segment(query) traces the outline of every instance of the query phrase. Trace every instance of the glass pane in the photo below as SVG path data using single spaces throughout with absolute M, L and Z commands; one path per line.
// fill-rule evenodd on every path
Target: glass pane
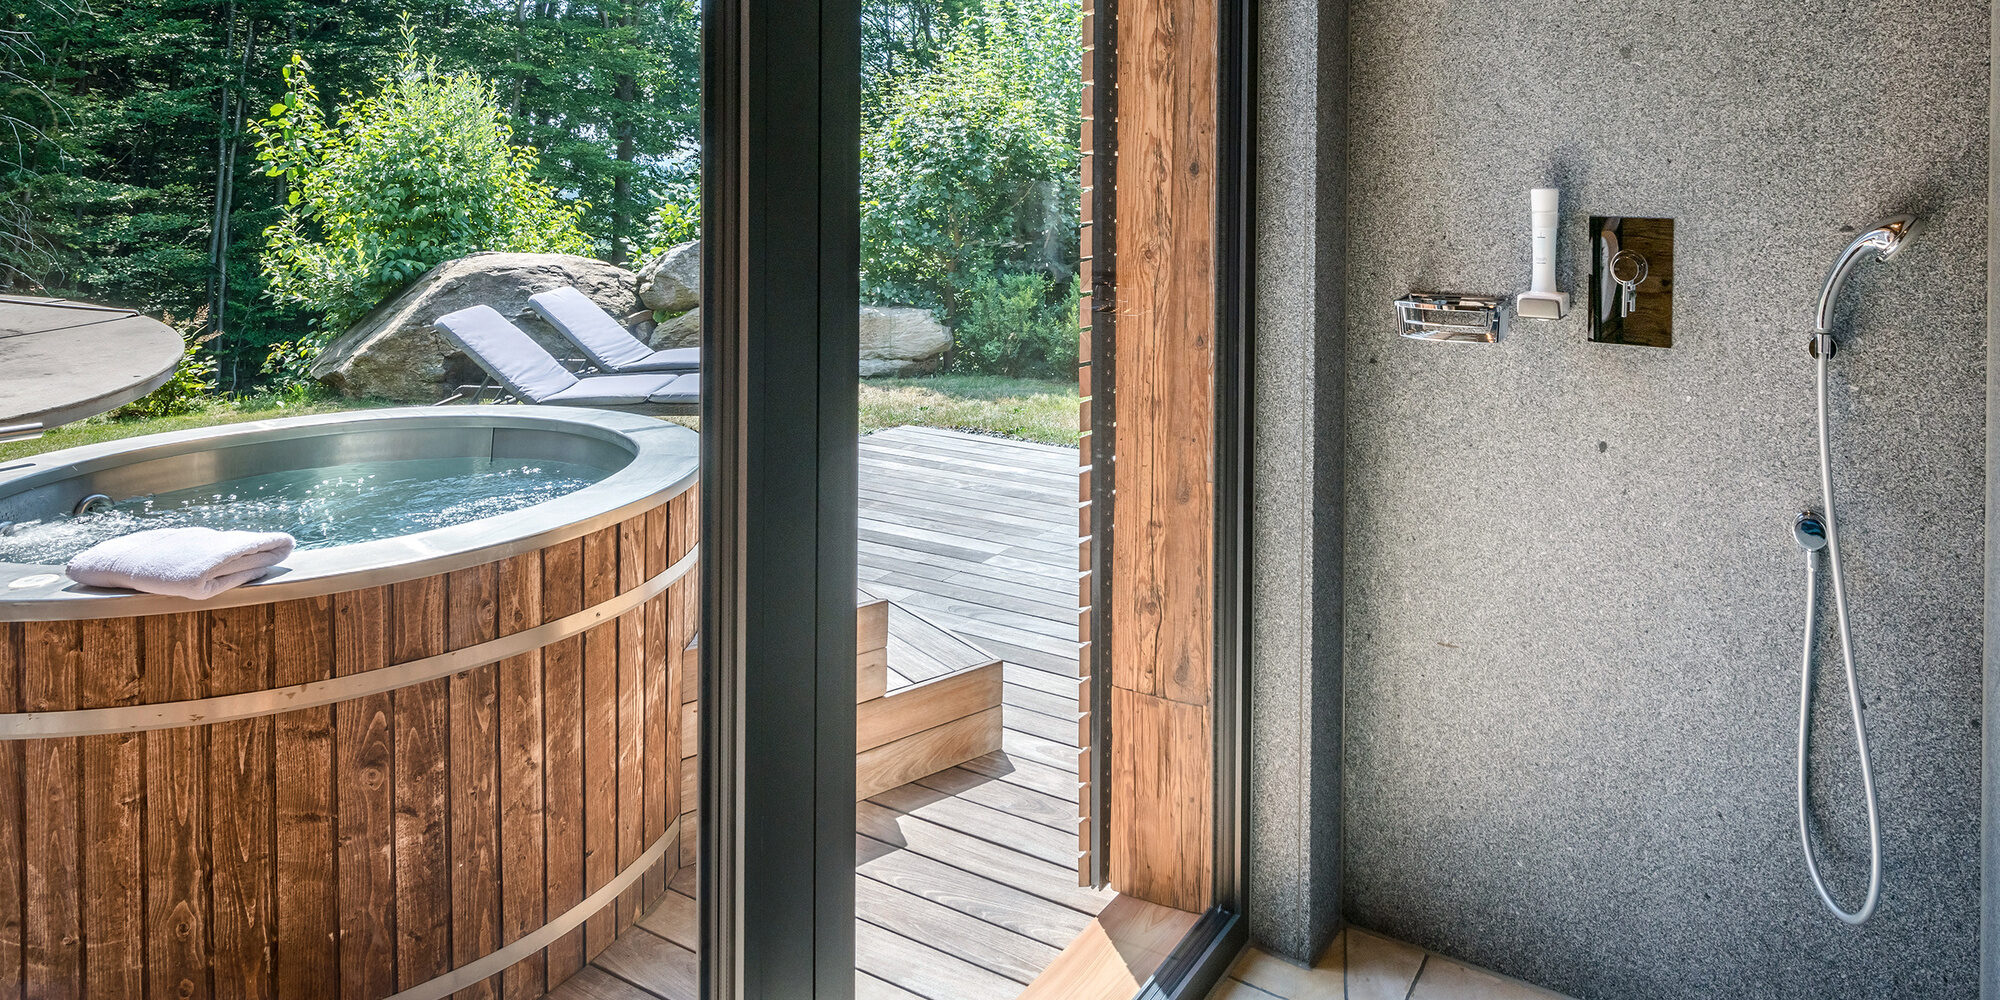
M 0 714 L 38 713 L 51 737 L 0 743 L 0 808 L 0 863 L 38 876 L 0 879 L 0 949 L 0 978 L 47 996 L 85 981 L 107 996 L 230 977 L 240 992 L 385 997 L 460 971 L 463 996 L 539 996 L 569 980 L 623 979 L 661 996 L 692 997 L 694 958 L 692 768 L 695 520 L 700 22 L 696 0 L 380 0 L 135 3 L 13 4 L 0 25 L 0 291 L 0 327 L 49 335 L 0 338 L 0 436 Z M 165 386 L 110 413 L 19 409 L 22 400 L 124 379 L 161 342 Z M 195 434 L 182 459 L 143 463 L 162 430 Z M 88 469 L 46 453 L 93 443 L 114 451 Z M 71 709 L 111 711 L 113 734 L 92 735 Z M 139 535 L 193 526 L 254 532 L 247 536 Z M 275 691 L 282 715 L 236 697 Z M 518 943 L 551 924 L 560 932 L 543 948 Z M 27 369 L 20 344 L 55 344 Z
M 858 598 L 861 633 L 857 832 L 857 977 L 860 994 L 1012 998 L 1043 971 L 1109 897 L 1077 886 L 1078 363 L 1081 8 L 1076 0 L 865 0 L 862 6 L 862 261 Z

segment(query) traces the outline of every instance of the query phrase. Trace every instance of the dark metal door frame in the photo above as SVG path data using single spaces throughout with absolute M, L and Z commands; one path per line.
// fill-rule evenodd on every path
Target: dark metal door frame
M 858 341 L 859 10 L 856 0 L 709 0 L 704 11 L 703 231 L 702 592 L 699 870 L 701 991 L 705 1000 L 848 1000 L 854 989 L 855 604 Z

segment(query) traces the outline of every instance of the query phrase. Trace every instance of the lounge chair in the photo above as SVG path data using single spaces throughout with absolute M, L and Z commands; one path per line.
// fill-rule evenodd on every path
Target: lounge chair
M 573 287 L 563 287 L 531 296 L 529 303 L 547 322 L 579 348 L 599 370 L 610 373 L 696 372 L 699 368 L 699 350 L 695 348 L 654 350 L 634 336 L 586 295 Z
M 538 404 L 609 408 L 649 414 L 693 414 L 699 410 L 698 374 L 615 374 L 578 376 L 565 369 L 548 351 L 490 306 L 478 305 L 439 317 L 433 325 L 502 385 L 516 401 Z

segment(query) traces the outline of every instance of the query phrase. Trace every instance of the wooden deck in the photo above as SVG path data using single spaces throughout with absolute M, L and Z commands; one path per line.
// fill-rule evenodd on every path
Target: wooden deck
M 861 441 L 859 550 L 860 586 L 868 594 L 894 602 L 890 625 L 891 685 L 914 682 L 952 667 L 931 629 L 941 628 L 1005 661 L 1004 750 L 867 799 L 857 806 L 857 995 L 865 1000 L 1014 1000 L 1114 897 L 1076 886 L 1076 606 L 1077 456 L 1074 450 L 906 426 L 869 435 Z M 695 1000 L 695 873 L 683 869 L 666 901 L 555 995 L 566 1000 Z

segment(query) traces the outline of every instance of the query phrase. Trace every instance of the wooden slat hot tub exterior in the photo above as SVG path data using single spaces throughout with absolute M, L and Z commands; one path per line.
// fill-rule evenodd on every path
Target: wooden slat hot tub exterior
M 696 493 L 692 487 L 638 515 L 592 533 L 467 569 L 366 589 L 271 603 L 135 617 L 0 623 L 0 715 L 176 702 L 350 677 L 501 639 L 667 583 L 616 618 L 460 673 L 280 714 L 96 735 L 0 741 L 0 997 L 331 997 L 376 1000 L 421 987 L 469 998 L 534 998 L 571 976 L 662 895 L 680 852 L 680 675 L 695 622 Z M 555 924 L 624 873 L 636 878 L 585 922 L 493 975 L 462 982 L 440 978 Z

